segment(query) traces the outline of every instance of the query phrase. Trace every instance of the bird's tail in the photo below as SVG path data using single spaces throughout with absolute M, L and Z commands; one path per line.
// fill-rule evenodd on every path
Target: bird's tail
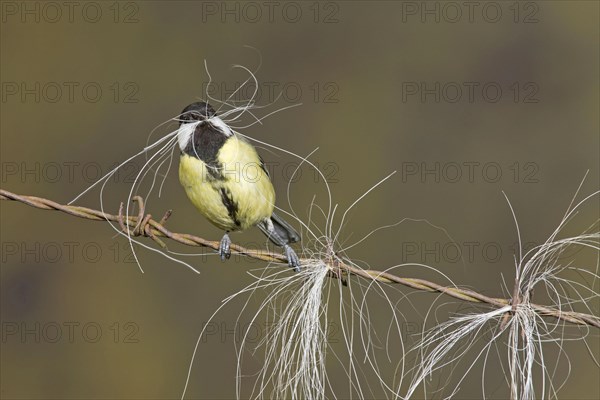
M 277 214 L 273 213 L 271 217 L 271 220 L 275 229 L 279 236 L 283 238 L 283 239 L 287 239 L 287 243 L 292 243 L 299 242 L 301 239 L 299 234 L 293 227 Z
M 271 224 L 261 224 L 258 225 L 259 227 L 275 245 L 282 247 L 287 244 L 298 242 L 301 240 L 299 233 L 288 223 L 277 214 L 273 213 L 270 219 Z

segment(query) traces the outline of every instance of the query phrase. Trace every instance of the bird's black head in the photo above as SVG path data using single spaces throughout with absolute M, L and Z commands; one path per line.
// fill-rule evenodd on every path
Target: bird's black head
M 216 115 L 215 111 L 207 102 L 200 101 L 191 104 L 184 108 L 179 117 L 180 125 L 199 121 L 203 121 L 212 117 Z

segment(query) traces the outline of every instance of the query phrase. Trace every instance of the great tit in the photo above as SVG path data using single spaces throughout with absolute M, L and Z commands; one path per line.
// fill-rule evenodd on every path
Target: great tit
M 220 241 L 219 252 L 222 261 L 231 256 L 229 232 L 245 230 L 252 226 L 257 226 L 274 244 L 283 248 L 290 266 L 299 272 L 300 262 L 290 243 L 299 242 L 301 237 L 294 228 L 274 212 L 275 192 L 264 162 L 253 146 L 242 137 L 234 132 L 217 114 L 207 102 L 196 102 L 187 106 L 181 113 L 179 119 L 178 142 L 181 151 L 179 169 L 179 179 L 190 201 L 211 223 L 226 232 Z

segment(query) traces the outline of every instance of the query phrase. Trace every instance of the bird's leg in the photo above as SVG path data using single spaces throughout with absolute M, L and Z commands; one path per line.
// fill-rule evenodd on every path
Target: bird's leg
M 228 232 L 226 232 L 222 238 L 220 242 L 219 249 L 219 254 L 222 261 L 225 261 L 225 259 L 229 259 L 231 255 L 231 249 L 230 251 L 231 243 L 232 243 L 230 238 L 229 237 Z
M 295 272 L 300 272 L 300 262 L 298 257 L 293 249 L 287 244 L 286 243 L 283 247 L 284 251 L 285 251 L 289 266 L 294 269 Z

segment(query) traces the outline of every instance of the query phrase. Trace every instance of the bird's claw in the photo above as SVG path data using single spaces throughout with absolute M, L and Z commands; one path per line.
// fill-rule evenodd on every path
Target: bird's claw
M 230 248 L 232 242 L 227 233 L 225 233 L 220 242 L 219 249 L 219 254 L 222 261 L 226 261 L 225 260 L 230 258 L 231 256 L 231 252 Z
M 300 272 L 300 261 L 298 257 L 294 251 L 289 245 L 285 245 L 284 248 L 288 262 L 289 266 L 294 269 L 295 272 Z

